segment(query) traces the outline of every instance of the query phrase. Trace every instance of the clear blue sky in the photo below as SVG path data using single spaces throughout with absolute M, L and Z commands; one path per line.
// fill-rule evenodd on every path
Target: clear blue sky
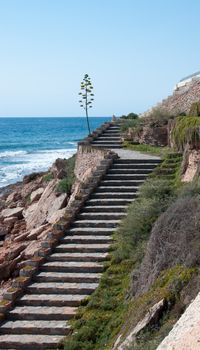
M 76 116 L 84 115 L 78 104 L 78 95 L 80 82 L 85 72 L 90 75 L 94 85 L 95 101 L 92 114 L 96 116 L 127 113 L 131 111 L 141 112 L 171 93 L 173 86 L 183 77 L 200 69 L 200 47 L 199 43 L 200 25 L 200 0 L 63 0 L 0 0 L 0 116 Z

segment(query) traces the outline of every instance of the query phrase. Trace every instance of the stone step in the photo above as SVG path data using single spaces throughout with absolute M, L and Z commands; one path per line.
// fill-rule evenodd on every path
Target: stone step
M 66 325 L 66 321 L 58 320 L 60 321 L 52 320 L 54 321 L 47 320 L 49 321 L 43 320 L 36 320 L 32 321 L 28 320 L 24 320 L 20 319 L 21 320 L 13 321 L 8 321 L 1 325 L 0 332 L 2 334 L 36 334 L 57 335 L 62 335 L 64 336 L 68 334 L 71 328 L 69 325 Z
M 72 243 L 77 244 L 75 243 L 82 244 L 90 244 L 107 243 L 111 243 L 113 242 L 113 238 L 109 236 L 103 235 L 99 236 L 91 235 L 85 236 L 87 235 L 76 235 L 72 236 L 69 236 L 63 239 L 62 242 L 65 243 Z M 93 272 L 100 272 L 102 271 L 98 271 L 94 270 L 96 271 L 90 271 Z M 85 271 L 87 272 L 87 268 Z
M 139 181 L 143 182 L 147 177 L 149 175 L 145 174 L 124 174 L 116 173 L 112 174 L 108 173 L 104 178 L 103 182 L 104 181 L 115 181 L 119 180 L 124 183 L 124 182 L 132 180 L 133 181 Z
M 114 198 L 110 199 L 110 197 L 106 198 L 102 198 L 97 196 L 97 198 L 94 198 L 87 201 L 87 206 L 90 205 L 88 206 L 100 207 L 104 206 L 106 207 L 110 206 L 112 209 L 113 211 L 113 207 L 124 206 L 126 206 L 130 204 L 134 199 L 132 198 Z
M 94 193 L 96 194 L 91 195 L 91 199 L 110 199 L 108 200 L 117 199 L 130 199 L 138 197 L 135 190 L 134 192 L 129 190 L 129 192 L 123 191 L 121 194 L 121 191 L 117 192 L 104 192 L 102 191 Z
M 49 261 L 77 261 L 84 262 L 89 261 L 87 262 L 105 261 L 107 258 L 108 260 L 108 253 L 98 253 L 94 252 L 90 253 L 86 252 L 86 253 L 81 252 L 81 253 L 76 252 L 70 253 L 66 253 L 61 252 L 63 253 L 54 253 L 50 255 L 47 259 Z
M 148 163 L 145 163 L 141 164 L 143 163 L 134 164 L 132 163 L 128 164 L 114 163 L 113 166 L 113 170 L 116 169 L 123 169 L 123 165 L 124 165 L 124 169 L 134 169 L 132 170 L 140 169 L 140 172 L 143 173 L 143 169 L 147 169 L 152 171 L 157 165 Z
M 92 144 L 109 144 L 107 145 L 114 144 L 121 144 L 123 143 L 119 140 L 117 141 L 113 141 L 109 139 L 111 138 L 107 138 L 105 142 L 105 140 L 101 140 L 99 137 L 97 140 L 92 141 Z
M 55 272 L 51 271 L 53 272 L 41 272 L 37 274 L 34 278 L 35 283 L 36 282 L 60 282 L 79 283 L 98 283 L 100 279 L 101 275 L 100 273 L 75 273 L 59 272 Z
M 108 252 L 110 249 L 110 244 L 88 244 L 87 246 L 84 244 L 61 244 L 54 249 L 55 252 Z
M 106 186 L 110 187 L 113 186 L 117 186 L 121 187 L 126 186 L 140 186 L 144 181 L 140 179 L 118 179 L 120 180 L 116 179 L 106 179 L 101 181 L 100 188 Z
M 90 273 L 100 273 L 104 271 L 104 267 L 102 264 L 95 262 L 47 262 L 43 264 L 40 269 L 41 272 L 62 272 L 79 273 L 83 272 Z
M 92 143 L 90 144 L 94 147 L 108 148 L 115 149 L 122 148 L 122 145 L 114 144 L 110 145 L 108 144 L 104 144 L 100 145 L 102 144 L 96 144 Z
M 93 228 L 97 227 L 98 228 L 113 228 L 117 227 L 117 226 L 120 222 L 120 220 L 105 220 L 76 220 L 75 222 L 74 220 L 73 227 L 76 228 L 84 228 L 88 227 Z
M 11 334 L 7 334 L 3 335 L 0 335 L 0 349 L 7 350 L 5 349 L 22 350 L 38 350 L 53 349 L 57 349 L 57 346 L 59 342 L 63 339 L 63 336 L 55 335 L 43 335 L 22 334 L 17 335 Z
M 61 307 L 39 306 L 16 306 L 14 309 L 9 312 L 9 319 L 12 320 L 68 320 L 74 317 L 77 310 L 77 308 L 73 307 Z
M 114 229 L 112 228 L 108 228 L 90 227 L 74 227 L 76 228 L 72 228 L 67 231 L 67 235 L 66 237 L 70 237 L 68 235 L 92 235 L 96 236 L 107 235 L 112 235 L 114 231 Z M 60 240 L 62 241 L 66 238 L 64 238 Z
M 99 193 L 103 193 L 105 192 L 111 195 L 112 196 L 115 192 L 122 196 L 127 192 L 129 193 L 134 192 L 134 193 L 138 191 L 138 186 L 99 186 L 95 192 L 94 195 L 98 195 Z
M 117 130 L 106 130 L 101 134 L 104 135 L 116 135 L 116 134 L 120 135 L 120 133 L 119 129 L 115 129 Z
M 156 165 L 161 163 L 161 160 L 159 159 L 153 159 L 150 158 L 146 159 L 117 159 L 115 162 L 115 164 L 154 164 Z
M 68 306 L 73 307 L 77 307 L 82 303 L 80 302 L 89 296 L 86 294 L 87 295 L 82 294 L 82 295 L 77 294 L 73 295 L 69 294 L 57 294 L 59 295 L 53 294 L 26 294 L 17 301 L 17 305 L 22 306 L 55 306 L 64 307 Z M 57 273 L 50 273 L 52 274 L 57 275 Z M 42 273 L 40 274 L 44 274 L 46 273 Z M 43 277 L 45 278 L 45 275 Z
M 121 143 L 121 137 L 119 136 L 113 136 L 108 134 L 107 136 L 103 135 L 104 136 L 99 136 L 97 140 L 102 141 L 104 141 L 106 143 L 105 141 L 120 141 Z
M 95 212 L 100 213 L 104 213 L 104 211 L 113 213 L 114 212 L 121 212 L 125 213 L 126 211 L 127 206 L 126 205 L 112 206 L 104 205 L 104 206 L 99 205 L 99 206 L 86 205 L 85 207 L 84 205 L 84 212 L 90 213 Z M 88 202 L 87 203 L 88 205 Z
M 114 219 L 120 220 L 126 216 L 126 213 L 122 212 L 115 212 L 109 213 L 103 212 L 99 213 L 89 212 L 82 212 L 82 213 L 78 215 L 78 219 L 97 220 L 106 220 L 104 221 L 111 220 L 116 220 Z
M 120 167 L 118 168 L 113 168 L 109 169 L 107 175 L 125 175 L 129 176 L 132 175 L 136 175 L 140 176 L 147 175 L 152 172 L 152 169 L 134 169 L 134 168 L 132 169 L 124 167 L 125 168 Z
M 40 282 L 38 283 L 33 283 L 27 287 L 27 293 L 29 294 L 33 293 L 34 294 L 78 294 L 90 295 L 98 286 L 98 283 L 73 283 L 63 282 L 65 283 L 59 282 L 46 282 L 44 283 Z M 61 309 L 60 308 L 60 313 L 62 313 Z M 14 310 L 11 310 L 14 312 L 15 308 Z

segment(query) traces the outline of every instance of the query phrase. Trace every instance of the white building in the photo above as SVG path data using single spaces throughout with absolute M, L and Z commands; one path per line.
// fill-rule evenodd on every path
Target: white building
M 188 76 L 187 76 L 179 81 L 175 86 L 174 90 L 176 90 L 182 87 L 191 82 L 194 78 L 198 78 L 199 77 L 200 79 L 200 71 L 199 71 L 195 73 Z

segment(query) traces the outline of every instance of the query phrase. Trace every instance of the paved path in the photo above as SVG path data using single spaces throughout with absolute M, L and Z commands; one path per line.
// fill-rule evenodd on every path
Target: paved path
M 146 154 L 136 151 L 134 151 L 126 149 L 118 148 L 120 149 L 112 149 L 113 152 L 117 153 L 120 158 L 123 159 L 142 159 L 146 160 L 151 159 L 160 159 L 160 157 L 148 154 Z

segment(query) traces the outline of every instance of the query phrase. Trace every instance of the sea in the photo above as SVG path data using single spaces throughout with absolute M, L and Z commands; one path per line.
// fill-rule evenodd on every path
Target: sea
M 0 188 L 22 180 L 25 175 L 35 172 L 46 171 L 57 158 L 68 158 L 77 152 L 77 142 L 87 136 L 88 132 L 86 118 L 82 117 L 27 117 L 0 117 Z M 111 120 L 111 117 L 90 117 L 90 127 L 92 131 L 105 122 Z

